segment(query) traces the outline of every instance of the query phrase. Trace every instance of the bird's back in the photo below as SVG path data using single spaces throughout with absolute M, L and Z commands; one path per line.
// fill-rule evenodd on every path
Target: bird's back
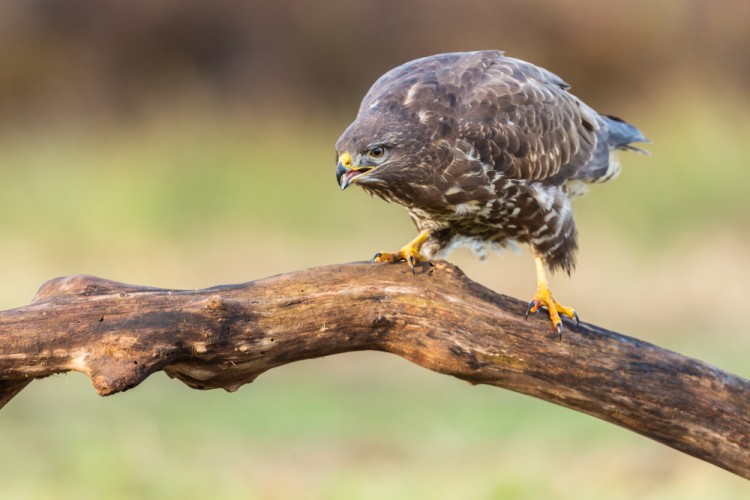
M 457 147 L 477 156 L 482 163 L 509 178 L 563 184 L 569 180 L 599 181 L 613 177 L 615 163 L 610 164 L 610 149 L 629 148 L 631 143 L 646 141 L 645 137 L 633 126 L 617 118 L 599 114 L 571 93 L 569 85 L 554 73 L 525 61 L 505 56 L 501 51 L 479 51 L 473 52 L 441 54 L 411 61 L 386 73 L 371 88 L 361 105 L 360 116 L 389 105 L 410 116 L 423 123 L 438 118 L 444 126 L 432 126 L 433 140 L 447 140 L 455 143 Z

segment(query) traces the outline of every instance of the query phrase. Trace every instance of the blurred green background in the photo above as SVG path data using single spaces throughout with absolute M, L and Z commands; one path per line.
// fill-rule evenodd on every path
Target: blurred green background
M 554 276 L 553 289 L 562 302 L 575 306 L 583 319 L 693 356 L 749 378 L 747 309 L 750 298 L 750 171 L 745 152 L 750 139 L 750 3 L 653 0 L 618 2 L 443 0 L 210 2 L 195 0 L 133 1 L 31 0 L 0 5 L 0 308 L 26 305 L 43 280 L 83 272 L 130 283 L 188 289 L 245 281 L 312 266 L 367 259 L 377 250 L 396 249 L 415 234 L 404 210 L 351 189 L 341 194 L 334 182 L 333 143 L 352 118 L 368 86 L 384 71 L 409 59 L 437 52 L 494 48 L 547 67 L 571 83 L 576 94 L 601 112 L 616 114 L 638 125 L 653 141 L 651 157 L 623 153 L 623 176 L 575 202 L 582 248 L 574 277 Z M 133 391 L 100 400 L 81 374 L 62 375 L 33 383 L 0 412 L 0 497 L 13 499 L 210 498 L 748 498 L 748 483 L 724 471 L 593 418 L 496 388 L 476 387 L 425 370 L 386 354 L 358 352 L 274 369 L 235 394 L 192 391 L 158 373 Z M 528 299 L 536 286 L 529 254 L 494 256 L 482 263 L 461 252 L 450 258 L 476 280 L 502 293 Z

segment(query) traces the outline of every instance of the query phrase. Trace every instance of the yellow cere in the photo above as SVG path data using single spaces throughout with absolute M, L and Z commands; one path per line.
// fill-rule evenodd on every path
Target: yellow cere
M 351 156 L 348 152 L 343 152 L 339 157 L 339 163 L 345 167 L 350 169 L 352 165 L 352 161 Z

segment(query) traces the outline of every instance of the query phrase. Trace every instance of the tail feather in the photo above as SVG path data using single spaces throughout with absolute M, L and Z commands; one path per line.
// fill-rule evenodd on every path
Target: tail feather
M 616 178 L 620 171 L 620 163 L 611 154 L 613 149 L 630 150 L 649 155 L 647 151 L 632 145 L 632 143 L 651 143 L 641 131 L 632 125 L 617 117 L 606 115 L 600 115 L 601 125 L 597 133 L 597 145 L 588 163 L 575 175 L 574 179 L 590 182 L 604 182 Z
M 631 143 L 648 143 L 652 142 L 645 137 L 641 131 L 634 126 L 617 117 L 610 115 L 602 115 L 607 125 L 608 131 L 608 144 L 610 148 L 627 149 L 631 149 L 639 151 L 644 151 L 639 148 L 631 146 Z

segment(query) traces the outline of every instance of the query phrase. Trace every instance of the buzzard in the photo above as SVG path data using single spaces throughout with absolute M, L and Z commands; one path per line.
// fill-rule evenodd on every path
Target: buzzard
M 355 183 L 367 192 L 406 207 L 420 234 L 396 253 L 377 252 L 373 261 L 394 262 L 405 260 L 413 271 L 415 263 L 443 255 L 458 246 L 468 246 L 484 256 L 486 248 L 528 243 L 536 257 L 537 289 L 525 315 L 545 307 L 557 332 L 562 332 L 561 314 L 579 320 L 574 309 L 560 305 L 550 292 L 544 269 L 572 272 L 578 237 L 569 199 L 583 192 L 586 183 L 600 183 L 617 177 L 621 166 L 611 153 L 615 148 L 641 151 L 630 144 L 648 141 L 638 129 L 618 118 L 599 114 L 568 91 L 570 86 L 556 75 L 531 63 L 505 56 L 501 50 L 439 54 L 409 62 L 385 73 L 375 82 L 362 101 L 357 117 L 336 142 L 337 161 L 336 178 L 342 190 Z

